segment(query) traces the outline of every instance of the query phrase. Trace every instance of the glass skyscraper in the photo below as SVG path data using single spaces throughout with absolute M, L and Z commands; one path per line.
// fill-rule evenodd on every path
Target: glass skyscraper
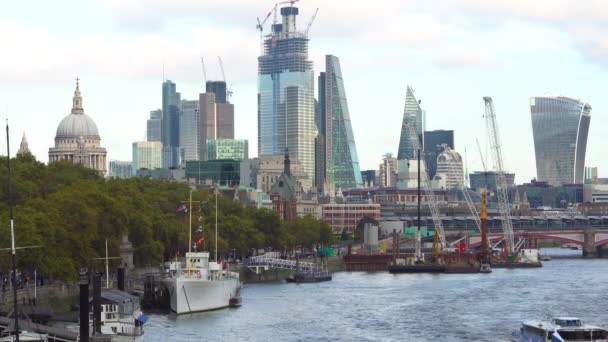
M 199 100 L 182 100 L 181 105 L 180 124 L 179 126 L 180 132 L 179 136 L 180 140 L 179 147 L 180 145 L 180 158 L 182 162 L 193 160 L 199 160 L 200 132 L 200 125 L 199 104 Z
M 360 187 L 363 185 L 356 147 L 351 123 L 339 59 L 331 55 L 326 55 L 326 71 L 318 78 L 325 84 L 318 86 L 325 91 L 320 100 L 320 117 L 318 121 L 320 136 L 324 137 L 323 145 L 324 151 L 325 182 L 331 184 L 335 189 L 339 188 L 344 189 Z
M 548 183 L 555 186 L 566 184 L 582 184 L 584 180 L 584 167 L 587 141 L 590 122 L 591 106 L 581 101 L 565 97 L 533 97 L 530 104 L 537 170 L 537 181 Z
M 433 131 L 425 131 L 424 134 L 425 146 L 423 153 L 426 170 L 430 180 L 434 177 L 437 170 L 437 158 L 443 150 L 442 144 L 447 145 L 450 149 L 454 150 L 454 130 L 435 130 Z
M 262 156 L 275 155 L 284 155 L 287 148 L 292 159 L 298 160 L 309 178 L 314 182 L 315 170 L 315 140 L 317 133 L 315 121 L 314 76 L 312 61 L 308 60 L 308 44 L 309 40 L 306 34 L 296 30 L 296 18 L 299 12 L 298 8 L 293 6 L 280 8 L 282 23 L 272 24 L 272 32 L 264 41 L 264 51 L 262 56 L 258 57 L 258 155 Z
M 401 132 L 397 157 L 398 160 L 407 159 L 417 159 L 416 152 L 412 144 L 410 136 L 410 131 L 405 124 L 414 123 L 419 136 L 420 144 L 421 147 L 424 151 L 424 138 L 423 133 L 425 130 L 425 112 L 420 106 L 420 102 L 415 97 L 413 88 L 408 85 L 406 92 L 406 99 L 404 109 L 402 126 L 401 127 Z
M 150 119 L 147 120 L 147 141 L 162 141 L 161 136 L 161 128 L 162 114 L 162 110 L 158 109 L 156 110 L 150 111 Z
M 176 84 L 167 79 L 162 86 L 162 123 L 161 121 L 162 133 L 161 135 L 163 148 L 163 168 L 171 168 L 178 167 L 180 162 L 179 153 L 179 145 L 180 141 L 179 136 L 179 128 L 181 99 L 181 95 L 176 90 Z

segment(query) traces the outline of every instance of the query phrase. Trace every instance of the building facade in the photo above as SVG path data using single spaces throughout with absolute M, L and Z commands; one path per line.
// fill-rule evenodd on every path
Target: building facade
M 70 114 L 61 121 L 56 131 L 55 142 L 55 146 L 49 149 L 48 156 L 49 163 L 64 160 L 79 164 L 91 169 L 96 170 L 100 175 L 105 176 L 107 170 L 106 165 L 106 159 L 107 153 L 105 148 L 101 147 L 100 143 L 101 139 L 96 125 L 92 118 L 85 114 L 83 107 L 83 101 L 79 87 L 79 79 L 76 79 L 76 87 L 73 98 L 73 106 Z
M 199 95 L 200 127 L 199 154 L 199 160 L 208 160 L 208 155 L 207 142 L 211 140 L 222 139 L 234 139 L 234 105 L 228 102 L 226 82 L 220 81 L 206 81 L 206 93 Z
M 321 74 L 319 80 L 324 82 L 324 87 L 319 86 L 325 91 L 323 98 L 319 100 L 321 129 L 319 134 L 324 140 L 322 144 L 324 151 L 323 156 L 324 160 L 323 165 L 325 173 L 323 178 L 330 188 L 350 188 L 361 187 L 363 183 L 361 176 L 357 152 L 348 106 L 340 63 L 338 58 L 328 54 L 325 58 L 326 66 L 326 72 Z
M 162 112 L 161 108 L 156 110 L 150 111 L 150 117 L 147 121 L 147 128 L 146 132 L 147 136 L 147 141 L 157 141 L 162 142 Z
M 257 188 L 265 193 L 269 193 L 272 187 L 284 170 L 284 156 L 260 156 L 258 158 L 256 180 Z M 312 189 L 312 183 L 309 177 L 304 171 L 302 166 L 299 161 L 291 159 L 291 174 L 295 177 L 302 186 L 305 192 L 307 192 Z
M 179 142 L 180 150 L 180 159 L 183 163 L 190 160 L 199 160 L 200 155 L 199 151 L 200 143 L 200 125 L 199 104 L 199 100 L 182 100 L 181 104 L 180 123 L 180 144 Z
M 598 168 L 596 167 L 585 167 L 585 171 L 584 182 L 586 184 L 593 184 L 598 182 Z
M 308 177 L 314 182 L 315 174 L 315 139 L 317 135 L 315 120 L 314 80 L 313 63 L 308 58 L 308 46 L 309 40 L 307 34 L 296 29 L 296 18 L 299 12 L 298 7 L 289 6 L 280 8 L 282 23 L 272 25 L 272 33 L 263 41 L 264 49 L 263 55 L 258 58 L 258 156 L 281 156 L 287 148 L 291 157 L 292 161 L 299 161 Z
M 141 142 L 134 142 L 132 145 L 132 174 L 136 175 L 138 170 L 144 169 L 147 170 L 153 170 L 163 168 L 162 157 L 162 143 L 158 141 L 154 141 L 150 142 L 146 141 Z
M 424 137 L 423 133 L 425 130 L 425 113 L 420 105 L 420 101 L 416 99 L 413 88 L 408 85 L 406 92 L 406 97 L 403 116 L 397 159 L 416 159 L 417 156 L 413 146 L 408 127 L 409 124 L 414 124 L 416 129 L 422 150 L 424 150 Z
M 214 140 L 207 140 L 207 160 L 234 160 L 241 161 L 245 160 L 249 158 L 248 151 L 248 140 L 232 139 L 218 139 Z
M 389 153 L 384 156 L 380 165 L 377 177 L 379 182 L 378 185 L 380 187 L 394 187 L 397 185 L 398 175 L 398 160 Z
M 453 150 L 455 149 L 454 140 L 454 130 L 436 130 L 432 131 L 424 131 L 424 139 L 425 145 L 423 154 L 428 177 L 432 180 L 437 170 L 437 158 L 443 150 L 442 145 L 444 144 Z
M 582 101 L 564 97 L 532 97 L 530 105 L 535 151 L 537 174 L 537 181 L 546 182 L 552 185 L 557 186 L 564 184 L 582 184 L 584 180 L 584 171 L 587 140 L 590 123 L 591 105 Z
M 380 204 L 372 203 L 331 203 L 322 205 L 322 219 L 331 226 L 334 234 L 339 234 L 343 232 L 352 233 L 354 232 L 359 221 L 365 217 L 370 217 L 379 220 L 381 216 L 381 209 Z
M 495 193 L 497 191 L 496 180 L 496 171 L 476 171 L 469 174 L 470 187 L 472 191 L 480 192 L 484 190 Z M 514 186 L 515 174 L 513 173 L 504 173 L 508 189 L 509 188 Z
M 457 152 L 453 150 L 445 144 L 442 146 L 443 150 L 437 158 L 437 170 L 434 179 L 436 181 L 440 184 L 439 188 L 448 189 L 464 189 L 464 174 L 463 161 L 461 155 Z
M 132 165 L 132 161 L 124 161 L 110 160 L 109 165 L 109 178 L 120 178 L 124 179 L 129 178 L 133 176 Z
M 180 122 L 181 102 L 181 94 L 176 91 L 176 84 L 167 79 L 162 86 L 162 106 L 161 137 L 163 148 L 163 168 L 177 168 L 180 164 L 180 151 L 179 147 L 180 139 L 179 135 L 180 131 L 179 126 Z
M 372 188 L 377 186 L 377 170 L 362 170 L 361 173 L 363 184 L 363 188 Z
M 240 179 L 240 162 L 233 160 L 212 160 L 208 161 L 187 161 L 185 170 L 187 180 L 192 183 L 197 184 L 213 185 L 233 187 L 239 185 Z

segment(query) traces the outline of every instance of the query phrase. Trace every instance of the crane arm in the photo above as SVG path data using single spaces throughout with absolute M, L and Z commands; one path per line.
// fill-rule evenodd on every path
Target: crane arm
M 304 34 L 307 36 L 310 29 L 317 15 L 319 8 L 317 8 L 314 13 L 309 22 L 306 29 L 305 30 Z

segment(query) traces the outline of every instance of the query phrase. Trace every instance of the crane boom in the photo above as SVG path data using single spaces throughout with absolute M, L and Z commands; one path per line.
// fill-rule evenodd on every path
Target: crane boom
M 316 8 L 316 9 L 307 26 L 304 32 L 305 36 L 308 36 L 308 33 L 317 15 L 319 8 Z
M 221 57 L 219 55 L 218 57 L 220 68 L 222 75 L 223 81 L 226 82 L 226 78 L 225 76 L 224 69 Z
M 437 235 L 439 239 L 440 250 L 447 246 L 445 235 L 437 204 L 435 198 L 425 167 L 425 172 L 421 172 L 420 177 L 422 182 L 421 187 L 425 192 L 426 201 L 429 207 Z M 421 154 L 422 149 L 419 138 L 419 135 L 415 126 L 415 122 L 411 121 L 403 124 L 409 131 L 410 139 L 414 150 Z M 424 163 L 423 158 L 420 162 Z
M 515 251 L 513 228 L 511 217 L 511 212 L 508 199 L 507 186 L 503 161 L 502 155 L 500 138 L 493 101 L 491 97 L 487 96 L 483 98 L 485 105 L 485 111 L 486 123 L 489 131 L 490 145 L 496 171 L 496 184 L 499 210 L 502 220 L 502 226 L 508 253 L 512 255 Z
M 201 55 L 201 64 L 202 66 L 203 80 L 205 84 L 207 80 L 207 78 L 206 70 L 203 57 Z

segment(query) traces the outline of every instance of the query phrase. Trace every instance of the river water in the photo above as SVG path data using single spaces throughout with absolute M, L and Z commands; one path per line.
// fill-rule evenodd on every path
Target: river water
M 558 259 L 554 258 L 539 269 L 522 269 L 516 270 L 496 269 L 490 274 L 406 274 L 392 275 L 388 273 L 342 272 L 333 274 L 333 281 L 315 284 L 294 284 L 280 283 L 244 285 L 242 291 L 243 307 L 176 317 L 172 316 L 152 315 L 145 328 L 145 341 L 508 341 L 514 331 L 518 331 L 521 320 L 561 315 L 577 316 L 589 323 L 608 326 L 608 260 Z

